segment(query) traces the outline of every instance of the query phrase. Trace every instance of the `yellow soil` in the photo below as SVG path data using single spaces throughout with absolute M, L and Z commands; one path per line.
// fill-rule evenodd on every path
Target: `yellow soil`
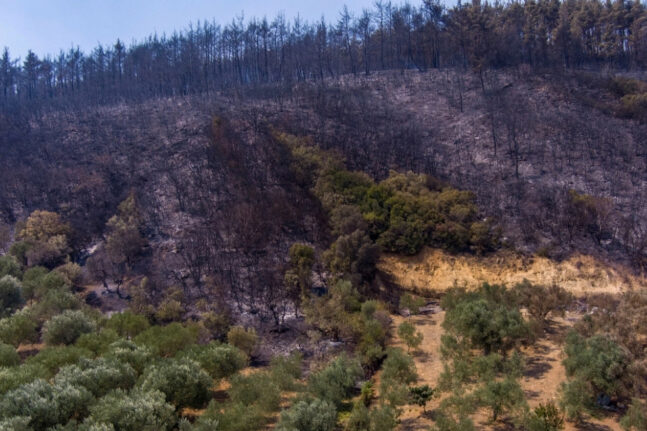
M 632 274 L 629 269 L 620 265 L 608 265 L 591 256 L 578 255 L 561 262 L 542 257 L 528 257 L 509 251 L 501 251 L 485 257 L 466 255 L 451 255 L 440 250 L 426 249 L 417 255 L 408 257 L 389 255 L 382 258 L 378 266 L 384 272 L 390 275 L 395 283 L 406 289 L 441 292 L 456 284 L 470 287 L 486 282 L 512 285 L 525 279 L 538 284 L 557 284 L 578 296 L 600 293 L 619 293 L 647 287 L 647 278 Z

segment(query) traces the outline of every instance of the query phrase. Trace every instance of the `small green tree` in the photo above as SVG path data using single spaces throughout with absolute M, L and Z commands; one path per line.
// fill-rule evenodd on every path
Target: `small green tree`
M 500 418 L 502 414 L 509 412 L 516 412 L 525 405 L 525 395 L 520 385 L 515 379 L 507 377 L 502 380 L 491 380 L 485 383 L 482 387 L 477 390 L 476 396 L 478 397 L 480 404 L 490 409 L 492 413 L 492 422 L 496 421 Z
M 427 413 L 426 412 L 426 404 L 430 401 L 434 394 L 434 390 L 428 385 L 423 385 L 421 386 L 411 387 L 409 391 L 412 404 L 418 405 L 423 408 L 423 412 Z
M 30 310 L 23 309 L 13 314 L 12 316 L 0 319 L 0 342 L 12 345 L 16 347 L 22 343 L 33 343 L 38 341 L 39 335 L 37 330 L 38 324 L 31 314 Z
M 234 403 L 239 403 L 250 406 L 254 405 L 258 407 L 261 412 L 268 413 L 278 411 L 281 397 L 280 389 L 269 373 L 259 372 L 248 376 L 236 375 L 231 380 L 231 387 L 228 392 L 231 399 Z
M 21 285 L 20 281 L 11 275 L 4 275 L 0 280 L 0 317 L 7 316 L 11 314 L 18 308 L 24 304 L 24 301 L 21 294 Z
M 207 345 L 200 345 L 192 346 L 178 354 L 178 357 L 190 359 L 199 363 L 204 370 L 208 372 L 211 377 L 216 380 L 230 377 L 243 368 L 248 365 L 248 356 L 241 350 L 233 346 L 216 342 L 212 342 Z
M 13 367 L 20 364 L 20 357 L 16 350 L 13 346 L 6 344 L 0 343 L 0 367 Z
M 166 359 L 145 369 L 139 386 L 145 391 L 161 391 L 166 397 L 166 401 L 172 403 L 176 408 L 193 407 L 199 408 L 206 405 L 213 382 L 210 376 L 201 368 L 197 362 L 185 359 Z
M 158 391 L 149 391 L 135 390 L 129 393 L 119 389 L 98 400 L 90 409 L 90 414 L 84 425 L 91 425 L 112 424 L 117 430 L 124 431 L 170 431 L 175 424 L 176 420 L 173 406 L 166 402 L 164 394 Z
M 153 326 L 137 335 L 134 339 L 135 343 L 139 345 L 148 347 L 155 355 L 165 357 L 172 357 L 180 351 L 197 343 L 197 331 L 192 327 L 184 326 L 176 321 L 166 326 Z
M 412 349 L 416 350 L 422 342 L 424 337 L 422 333 L 416 330 L 414 325 L 404 320 L 398 327 L 398 336 L 404 341 L 407 346 L 408 352 Z
M 558 431 L 564 428 L 564 416 L 553 402 L 547 402 L 549 403 L 539 405 L 531 412 L 526 420 L 526 424 L 525 425 L 528 431 Z
M 287 410 L 282 413 L 277 427 L 277 431 L 331 431 L 335 428 L 337 417 L 337 412 L 334 404 L 325 400 L 315 399 L 311 401 L 299 401 Z
M 22 272 L 20 264 L 14 256 L 8 255 L 0 256 L 0 278 L 4 277 L 5 275 L 9 275 L 19 279 L 22 277 Z
M 308 381 L 308 390 L 313 396 L 332 403 L 334 406 L 341 407 L 342 401 L 348 397 L 357 380 L 362 374 L 362 370 L 358 361 L 352 359 L 345 355 L 341 355 L 329 363 L 325 368 L 311 375 Z
M 251 357 L 254 353 L 258 343 L 258 336 L 254 328 L 245 328 L 241 326 L 233 326 L 227 334 L 228 343 L 238 348 L 249 356 Z
M 96 325 L 92 319 L 87 316 L 84 312 L 76 310 L 68 310 L 46 322 L 43 328 L 43 339 L 49 345 L 53 345 L 64 344 L 68 345 L 74 343 L 82 334 L 92 332 L 96 329 Z
M 399 304 L 400 308 L 407 309 L 410 315 L 414 315 L 419 314 L 421 308 L 425 303 L 424 299 L 419 297 L 415 297 L 408 293 L 401 296 Z
M 134 386 L 136 379 L 136 371 L 128 364 L 119 362 L 114 359 L 99 358 L 94 360 L 83 358 L 75 364 L 62 367 L 54 379 L 54 383 L 60 385 L 70 385 L 84 388 L 91 392 L 95 397 L 99 398 L 116 389 L 123 389 L 128 390 Z
M 121 336 L 129 339 L 133 338 L 150 327 L 150 324 L 148 320 L 145 316 L 136 314 L 127 310 L 127 311 L 112 314 L 105 324 L 106 327 L 115 331 Z

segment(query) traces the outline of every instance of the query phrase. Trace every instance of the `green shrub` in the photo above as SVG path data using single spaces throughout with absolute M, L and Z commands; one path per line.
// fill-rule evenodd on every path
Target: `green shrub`
M 14 256 L 9 255 L 0 256 L 0 278 L 9 275 L 18 279 L 22 278 L 22 272 L 20 264 Z
M 395 407 L 403 405 L 407 403 L 409 399 L 409 391 L 408 386 L 416 381 L 418 378 L 415 365 L 413 358 L 398 348 L 390 348 L 387 352 L 387 356 L 382 366 L 383 371 L 381 377 L 380 392 L 385 401 L 387 401 L 390 406 Z
M 98 398 L 103 396 L 112 390 L 117 389 L 129 389 L 135 384 L 136 376 L 135 370 L 129 365 L 125 363 L 121 363 L 113 359 L 107 359 L 101 358 L 93 360 L 81 358 L 76 364 L 62 367 L 55 377 L 54 383 L 60 385 L 70 385 L 78 387 L 83 387 L 89 391 Z
M 148 348 L 144 346 L 139 346 L 132 341 L 124 340 L 118 340 L 109 345 L 104 357 L 114 359 L 120 362 L 127 363 L 140 375 L 151 362 L 154 356 L 153 352 Z
M 532 411 L 526 420 L 525 427 L 530 431 L 558 431 L 564 428 L 564 419 L 563 415 L 555 405 L 554 403 L 550 402 L 545 404 L 541 404 Z
M 12 367 L 20 364 L 20 357 L 16 350 L 13 346 L 6 344 L 0 343 L 0 367 Z
M 0 402 L 0 410 L 5 417 L 20 416 L 30 418 L 30 426 L 38 431 L 60 424 L 66 424 L 71 417 L 83 417 L 93 399 L 91 393 L 84 388 L 67 385 L 52 385 L 41 379 L 39 379 L 21 386 L 6 393 Z
M 90 415 L 84 423 L 87 426 L 105 424 L 112 424 L 117 431 L 170 431 L 174 427 L 176 420 L 173 406 L 167 403 L 163 393 L 158 391 L 151 392 L 136 390 L 129 393 L 120 389 L 112 392 L 100 399 L 90 409 Z
M 217 380 L 231 376 L 246 366 L 248 362 L 248 357 L 243 351 L 233 346 L 217 342 L 213 342 L 203 346 L 192 346 L 186 350 L 179 353 L 179 357 L 191 359 L 199 363 L 202 368 L 209 373 L 212 378 Z
M 51 290 L 46 292 L 38 302 L 31 306 L 33 317 L 42 322 L 48 320 L 57 315 L 59 315 L 68 310 L 78 310 L 81 308 L 82 304 L 78 297 L 70 292 L 59 290 Z
M 568 376 L 580 378 L 590 386 L 588 392 L 592 397 L 602 393 L 612 397 L 620 395 L 623 391 L 623 380 L 629 361 L 627 354 L 622 348 L 605 336 L 598 335 L 585 339 L 572 330 L 567 336 L 564 350 L 567 356 L 563 362 Z
M 75 343 L 76 346 L 82 348 L 92 351 L 97 356 L 105 354 L 110 348 L 111 344 L 117 341 L 119 337 L 115 331 L 110 329 L 104 329 L 96 333 L 90 333 L 82 334 Z
M 419 347 L 423 340 L 423 334 L 415 329 L 414 325 L 404 320 L 398 327 L 398 336 L 404 341 L 407 346 L 408 350 L 415 349 Z
M 211 378 L 200 366 L 197 362 L 185 359 L 165 359 L 146 368 L 141 378 L 140 387 L 146 391 L 160 391 L 165 394 L 166 400 L 177 408 L 190 407 L 202 407 L 208 399 L 213 382 Z
M 37 365 L 41 365 L 48 371 L 50 376 L 55 375 L 59 370 L 63 366 L 77 363 L 82 358 L 89 358 L 93 356 L 91 351 L 74 346 L 54 346 L 52 347 L 47 347 L 34 356 L 31 357 L 26 360 L 26 364 Z
M 47 321 L 43 328 L 43 339 L 49 345 L 58 345 L 63 344 L 68 345 L 73 343 L 83 334 L 93 332 L 96 328 L 95 322 L 87 316 L 84 312 L 76 310 L 67 310 Z
M 277 384 L 281 390 L 294 390 L 296 386 L 295 381 L 300 378 L 302 373 L 302 355 L 299 353 L 293 353 L 289 356 L 276 356 L 271 360 L 270 369 L 273 379 Z
M 337 412 L 334 404 L 325 400 L 315 399 L 309 402 L 307 401 L 300 401 L 294 404 L 287 410 L 282 413 L 277 427 L 277 431 L 331 431 L 335 428 L 337 416 Z
M 49 378 L 50 374 L 46 367 L 40 364 L 24 364 L 19 366 L 10 368 L 6 367 L 0 367 L 0 395 L 17 388 L 22 385 L 33 381 L 40 378 L 43 379 Z
M 37 329 L 38 325 L 32 316 L 30 310 L 23 309 L 13 314 L 12 316 L 0 319 L 0 341 L 7 344 L 10 344 L 16 347 L 22 343 L 33 343 L 38 341 L 39 335 Z
M 362 370 L 360 365 L 357 360 L 352 359 L 345 355 L 341 355 L 333 360 L 323 369 L 311 375 L 308 381 L 308 390 L 313 396 L 329 402 L 335 406 L 340 407 L 343 400 L 349 397 L 357 381 L 362 374 Z
M 227 334 L 228 343 L 244 352 L 249 356 L 252 356 L 258 343 L 258 337 L 254 328 L 245 328 L 241 326 L 233 326 Z
M 22 306 L 24 303 L 21 293 L 21 284 L 18 279 L 11 275 L 4 275 L 0 280 L 0 316 L 7 316 L 12 314 L 14 310 Z
M 130 339 L 135 337 L 150 327 L 150 324 L 148 320 L 145 316 L 136 314 L 130 311 L 124 311 L 124 312 L 112 314 L 105 324 L 106 328 L 116 331 L 118 335 Z
M 525 404 L 525 395 L 519 383 L 513 378 L 508 377 L 502 380 L 489 380 L 480 388 L 476 391 L 476 395 L 479 401 L 480 405 L 484 406 L 490 409 L 492 413 L 492 421 L 496 421 L 504 414 L 508 412 L 520 412 Z
M 0 431 L 33 431 L 33 428 L 29 427 L 30 417 L 25 417 L 19 416 L 0 420 Z
M 176 322 L 165 326 L 153 326 L 137 335 L 134 339 L 135 343 L 150 348 L 155 355 L 165 357 L 172 357 L 178 352 L 185 349 L 190 346 L 196 344 L 197 340 L 197 332 L 195 327 L 186 327 Z
M 248 376 L 236 375 L 231 380 L 231 387 L 228 392 L 232 402 L 244 405 L 256 405 L 262 412 L 267 413 L 273 412 L 278 410 L 281 397 L 280 389 L 269 373 L 258 372 Z

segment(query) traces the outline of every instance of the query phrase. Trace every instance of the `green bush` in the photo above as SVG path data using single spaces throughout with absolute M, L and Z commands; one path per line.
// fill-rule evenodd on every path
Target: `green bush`
M 12 314 L 17 308 L 21 307 L 24 303 L 21 293 L 21 284 L 18 279 L 11 275 L 4 275 L 0 280 L 0 316 L 7 316 Z
M 499 289 L 494 289 L 490 286 L 484 286 L 477 292 L 454 291 L 444 298 L 442 305 L 447 310 L 443 324 L 444 328 L 452 335 L 470 343 L 472 347 L 481 349 L 487 354 L 491 352 L 505 352 L 530 336 L 530 328 L 515 305 L 510 305 L 500 298 L 490 298 L 492 289 L 497 295 L 501 294 Z
M 136 378 L 136 372 L 131 366 L 125 363 L 121 363 L 113 359 L 107 359 L 101 358 L 93 360 L 81 358 L 76 364 L 62 367 L 55 377 L 54 383 L 62 386 L 69 385 L 85 388 L 98 398 L 103 396 L 114 389 L 129 389 L 135 384 Z
M 241 326 L 233 326 L 227 334 L 228 343 L 244 352 L 249 356 L 252 356 L 258 343 L 258 337 L 254 328 L 245 328 Z
M 564 428 L 564 419 L 563 415 L 555 405 L 554 403 L 550 402 L 545 404 L 541 404 L 534 409 L 529 415 L 525 422 L 525 427 L 530 431 L 558 431 Z
M 329 402 L 338 407 L 342 406 L 342 401 L 350 396 L 351 392 L 362 373 L 362 369 L 358 361 L 352 359 L 345 355 L 341 355 L 333 360 L 323 369 L 311 375 L 308 381 L 308 390 L 313 396 Z
M 270 369 L 272 377 L 281 390 L 294 390 L 296 386 L 295 381 L 301 377 L 302 371 L 302 355 L 299 353 L 293 353 L 289 356 L 276 356 L 271 360 Z
M 16 347 L 22 343 L 34 343 L 38 341 L 39 335 L 37 330 L 38 326 L 31 314 L 30 310 L 24 309 L 13 314 L 12 316 L 0 319 L 0 341 L 7 344 L 10 344 Z
M 633 399 L 624 417 L 622 418 L 621 423 L 623 429 L 630 431 L 642 431 L 647 430 L 647 403 L 644 402 L 638 399 Z
M 202 407 L 208 400 L 213 382 L 212 378 L 203 370 L 197 362 L 186 359 L 165 359 L 146 368 L 141 378 L 140 385 L 144 391 L 160 391 L 165 394 L 167 402 L 171 403 L 179 409 L 186 407 Z
M 268 413 L 278 411 L 281 398 L 280 389 L 269 373 L 258 372 L 248 376 L 236 375 L 231 380 L 231 387 L 228 392 L 232 402 L 250 406 L 254 405 L 258 407 L 261 412 Z
M 233 346 L 217 342 L 213 342 L 203 346 L 192 346 L 186 350 L 179 353 L 179 357 L 191 359 L 199 363 L 202 368 L 209 373 L 212 378 L 216 380 L 229 377 L 248 365 L 248 357 L 243 351 Z
M 525 405 L 525 396 L 520 384 L 513 378 L 507 377 L 502 380 L 489 380 L 481 387 L 476 391 L 476 395 L 479 401 L 480 405 L 489 408 L 492 413 L 492 421 L 496 421 L 504 414 L 510 412 L 515 413 L 521 411 Z
M 401 406 L 407 403 L 409 399 L 409 385 L 416 382 L 418 377 L 414 361 L 412 357 L 398 348 L 390 348 L 387 352 L 387 356 L 382 366 L 383 371 L 381 376 L 380 391 L 384 399 L 393 407 Z
M 116 332 L 110 329 L 104 329 L 96 333 L 90 333 L 82 334 L 75 343 L 76 346 L 82 348 L 92 351 L 96 356 L 100 356 L 104 354 L 109 350 L 112 343 L 116 342 L 119 338 Z
M 50 290 L 44 294 L 42 298 L 36 303 L 31 306 L 33 316 L 39 321 L 45 321 L 68 310 L 79 310 L 82 306 L 82 304 L 78 297 L 70 292 L 58 290 Z
M 50 377 L 50 374 L 46 367 L 41 364 L 25 364 L 15 367 L 0 367 L 0 395 L 17 388 L 22 385 L 33 381 L 40 378 L 45 379 Z
M 0 431 L 33 431 L 33 428 L 29 427 L 30 417 L 11 417 L 13 418 L 0 419 Z
M 58 345 L 63 344 L 68 345 L 73 343 L 83 334 L 93 332 L 96 328 L 96 323 L 82 311 L 74 310 L 68 310 L 52 318 L 46 322 L 43 328 L 43 339 L 49 345 Z
M 124 311 L 124 312 L 112 314 L 105 324 L 106 328 L 114 330 L 120 336 L 132 339 L 150 327 L 150 324 L 148 320 L 145 316 L 136 314 L 130 311 Z
M 22 272 L 20 264 L 14 256 L 9 255 L 0 256 L 0 278 L 9 275 L 19 279 L 22 277 Z
M 93 355 L 91 351 L 74 346 L 53 346 L 51 347 L 47 347 L 34 356 L 30 357 L 26 361 L 27 364 L 43 366 L 48 371 L 50 376 L 55 375 L 59 370 L 63 366 L 77 363 L 82 358 L 91 358 Z
M 172 357 L 178 352 L 185 349 L 190 346 L 196 344 L 198 334 L 195 327 L 186 327 L 179 323 L 175 322 L 165 326 L 153 326 L 137 335 L 134 339 L 135 343 L 150 348 L 155 355 L 165 357 Z
M 5 417 L 20 416 L 30 418 L 30 426 L 39 431 L 60 424 L 65 424 L 73 417 L 83 417 L 86 413 L 89 406 L 93 400 L 91 393 L 84 388 L 65 384 L 61 385 L 51 385 L 42 379 L 38 379 L 6 393 L 0 402 L 0 411 Z
M 151 362 L 154 356 L 153 352 L 148 348 L 144 346 L 139 346 L 133 342 L 128 340 L 118 340 L 109 345 L 104 357 L 114 359 L 120 362 L 126 363 L 132 367 L 140 375 Z
M 20 357 L 16 350 L 13 346 L 6 344 L 0 343 L 0 367 L 12 367 L 20 364 Z
M 423 340 L 423 335 L 421 332 L 417 331 L 414 325 L 404 320 L 398 327 L 398 335 L 400 339 L 404 341 L 407 346 L 408 350 L 415 349 L 419 347 Z
M 220 404 L 212 401 L 204 414 L 198 419 L 193 427 L 193 431 L 211 431 L 215 430 L 222 431 L 256 431 L 262 428 L 265 419 L 263 415 L 256 406 L 252 406 L 239 403 L 228 403 L 224 407 Z
M 90 409 L 90 415 L 83 424 L 87 426 L 106 424 L 112 424 L 115 430 L 124 431 L 170 431 L 175 426 L 176 420 L 173 406 L 166 402 L 164 394 L 158 391 L 150 392 L 135 390 L 129 393 L 120 389 L 112 392 L 100 399 Z
M 337 416 L 337 412 L 334 404 L 325 400 L 315 399 L 309 402 L 307 401 L 300 401 L 294 404 L 287 410 L 282 413 L 278 424 L 276 428 L 277 431 L 331 431 L 335 428 Z

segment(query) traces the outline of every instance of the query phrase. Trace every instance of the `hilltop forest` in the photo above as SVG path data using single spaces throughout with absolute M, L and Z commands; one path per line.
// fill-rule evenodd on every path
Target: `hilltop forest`
M 442 4 L 433 0 L 398 4 L 379 0 L 370 11 L 341 10 L 334 22 L 277 18 L 237 18 L 225 26 L 206 19 L 172 35 L 155 35 L 127 46 L 122 41 L 85 53 L 76 48 L 53 56 L 15 58 L 6 47 L 0 60 L 0 430 L 32 431 L 254 431 L 527 430 L 647 430 L 647 76 L 647 10 L 641 2 L 582 0 Z

